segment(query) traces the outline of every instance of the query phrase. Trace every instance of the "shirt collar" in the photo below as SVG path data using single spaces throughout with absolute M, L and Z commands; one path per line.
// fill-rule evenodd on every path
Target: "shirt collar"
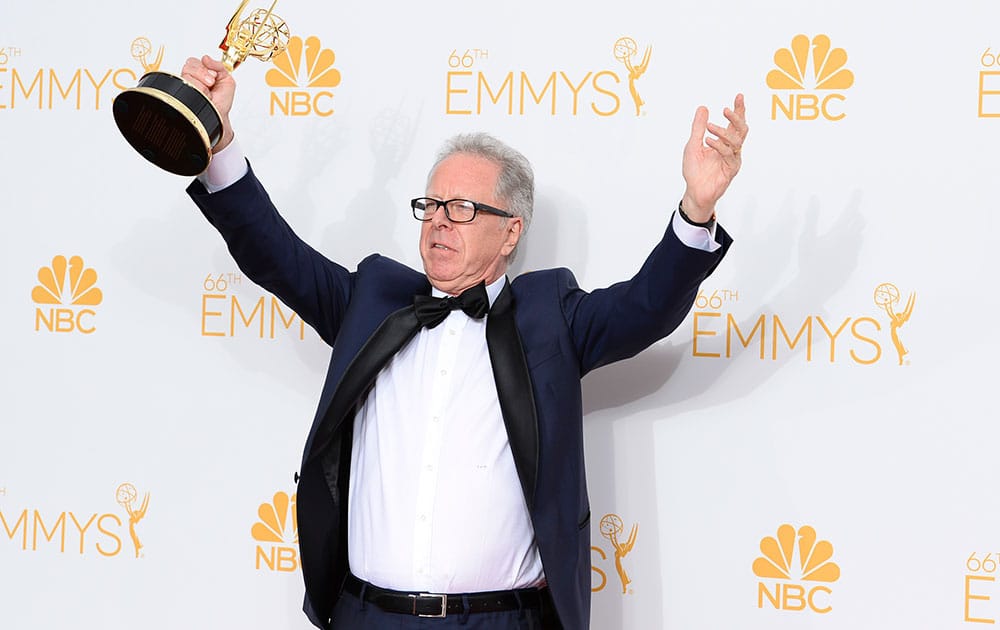
M 489 299 L 489 303 L 491 307 L 504 287 L 507 280 L 506 275 L 501 275 L 498 279 L 486 286 L 487 295 Z M 434 297 L 446 297 L 448 294 L 432 286 L 432 290 L 431 295 Z

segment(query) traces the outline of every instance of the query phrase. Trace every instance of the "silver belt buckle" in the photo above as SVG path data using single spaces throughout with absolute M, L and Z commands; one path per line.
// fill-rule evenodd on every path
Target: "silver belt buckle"
M 413 614 L 419 617 L 428 618 L 444 618 L 447 614 L 447 594 L 441 594 L 421 593 L 418 595 L 410 595 L 413 602 Z M 441 608 L 440 614 L 420 614 L 416 612 L 418 598 L 425 598 L 423 597 L 440 598 Z

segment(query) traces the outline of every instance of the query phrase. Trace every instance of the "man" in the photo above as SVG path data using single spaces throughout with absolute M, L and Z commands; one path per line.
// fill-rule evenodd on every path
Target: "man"
M 188 192 L 224 238 L 245 275 L 283 299 L 333 347 L 329 371 L 302 460 L 297 499 L 300 553 L 306 589 L 304 611 L 320 628 L 587 628 L 590 602 L 590 512 L 585 480 L 580 379 L 593 368 L 632 356 L 669 333 L 685 318 L 702 280 L 717 266 L 731 240 L 715 222 L 715 205 L 741 166 L 740 150 L 747 133 L 743 96 L 737 96 L 725 128 L 709 123 L 707 109 L 698 108 L 684 154 L 683 173 L 688 188 L 661 241 L 633 279 L 589 293 L 579 289 L 568 269 L 532 272 L 509 282 L 504 273 L 530 218 L 534 184 L 530 166 L 520 154 L 487 135 L 455 137 L 430 172 L 425 193 L 411 202 L 414 217 L 423 222 L 419 242 L 424 274 L 376 254 L 364 259 L 353 273 L 322 256 L 300 240 L 278 214 L 237 147 L 228 117 L 236 84 L 220 63 L 208 57 L 187 60 L 182 76 L 210 96 L 222 116 L 225 128 L 210 169 L 191 185 Z

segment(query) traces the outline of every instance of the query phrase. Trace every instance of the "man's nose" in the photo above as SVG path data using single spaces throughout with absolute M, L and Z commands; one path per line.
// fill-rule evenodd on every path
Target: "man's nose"
M 432 216 L 431 221 L 432 226 L 436 228 L 441 227 L 451 227 L 452 223 L 448 217 L 444 204 L 439 204 L 437 208 Z

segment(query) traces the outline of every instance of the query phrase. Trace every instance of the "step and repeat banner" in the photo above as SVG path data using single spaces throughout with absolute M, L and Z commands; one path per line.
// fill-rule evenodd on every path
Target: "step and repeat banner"
M 978 628 L 1000 621 L 1000 434 L 995 363 L 1000 337 L 989 317 L 1000 309 L 995 241 L 1000 123 L 1000 4 L 983 0 L 928 7 L 907 3 L 696 2 L 412 3 L 353 5 L 282 0 L 274 8 L 291 30 L 288 51 L 265 63 L 249 60 L 236 70 L 237 100 L 232 116 L 240 144 L 287 220 L 308 243 L 348 267 L 375 250 L 419 268 L 418 225 L 408 209 L 444 139 L 461 131 L 486 130 L 526 153 L 537 173 L 536 218 L 512 274 L 553 266 L 569 266 L 588 290 L 630 277 L 658 238 L 683 192 L 680 158 L 696 106 L 706 105 L 717 123 L 738 92 L 745 94 L 751 128 L 741 172 L 717 211 L 736 242 L 675 334 L 633 359 L 598 370 L 584 379 L 592 535 L 593 629 Z M 188 56 L 216 55 L 236 1 L 37 3 L 12 0 L 0 4 L 0 273 L 4 308 L 0 309 L 0 628 L 305 628 L 296 532 L 294 475 L 324 376 L 329 349 L 289 308 L 245 278 L 183 191 L 190 180 L 158 170 L 129 147 L 114 125 L 112 99 L 150 70 L 178 72 Z

